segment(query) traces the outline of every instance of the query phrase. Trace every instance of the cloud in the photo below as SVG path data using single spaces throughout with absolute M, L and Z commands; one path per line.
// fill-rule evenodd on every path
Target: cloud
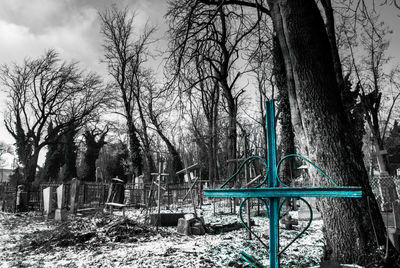
M 92 8 L 85 8 L 76 13 L 69 14 L 68 18 L 68 23 L 60 23 L 50 26 L 45 27 L 43 30 L 39 31 L 34 30 L 35 27 L 30 27 L 24 23 L 17 24 L 17 22 L 0 19 L 0 54 L 3 63 L 20 62 L 27 57 L 34 58 L 40 56 L 47 50 L 52 48 L 59 52 L 62 58 L 69 60 L 80 60 L 85 67 L 89 67 L 97 71 L 104 71 L 104 67 L 99 62 L 99 55 L 101 55 L 101 41 L 99 35 L 99 27 L 97 21 L 97 11 Z

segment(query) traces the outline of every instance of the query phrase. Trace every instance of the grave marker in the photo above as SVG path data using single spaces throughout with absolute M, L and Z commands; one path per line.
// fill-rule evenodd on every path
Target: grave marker
M 24 185 L 18 185 L 17 195 L 16 200 L 16 206 L 17 212 L 24 212 L 28 210 L 28 193 L 25 191 L 24 186 Z
M 57 194 L 57 208 L 55 212 L 55 220 L 58 221 L 63 221 L 65 220 L 67 216 L 65 206 L 64 208 L 65 196 L 65 187 L 62 183 L 56 190 Z
M 390 211 L 392 208 L 392 202 L 393 202 L 398 199 L 398 197 L 395 183 L 394 182 L 392 177 L 386 176 L 380 176 L 378 181 L 379 183 L 379 188 L 381 199 L 381 210 L 384 211 Z
M 325 175 L 336 187 L 309 187 L 305 188 L 299 187 L 289 187 L 281 182 L 277 174 L 278 168 L 282 160 L 291 157 L 298 157 L 305 160 L 304 157 L 297 155 L 290 155 L 283 157 L 277 166 L 276 157 L 275 126 L 275 117 L 273 99 L 266 103 L 266 123 L 268 149 L 267 156 L 267 161 L 258 156 L 253 156 L 249 157 L 242 163 L 237 172 L 228 179 L 220 188 L 222 188 L 235 178 L 235 177 L 247 162 L 256 159 L 260 160 L 264 165 L 267 171 L 267 174 L 263 182 L 253 188 L 231 189 L 204 189 L 205 197 L 236 197 L 245 198 L 240 205 L 239 215 L 243 225 L 249 230 L 247 225 L 245 224 L 241 213 L 243 204 L 250 198 L 269 198 L 269 205 L 265 204 L 267 206 L 269 218 L 269 268 L 275 268 L 279 267 L 279 255 L 283 252 L 298 238 L 307 230 L 311 223 L 311 219 L 304 230 L 298 234 L 294 240 L 293 240 L 282 249 L 279 249 L 279 218 L 281 209 L 283 205 L 289 198 L 296 197 L 300 199 L 307 204 L 312 215 L 311 206 L 301 197 L 362 197 L 361 187 L 342 187 L 337 185 L 329 177 Z M 241 251 L 242 258 L 254 267 L 258 267 L 262 265 L 253 257 Z M 265 245 L 261 238 L 252 233 L 256 238 Z M 279 198 L 284 198 L 281 203 Z M 267 187 L 260 188 L 265 184 Z
M 395 228 L 400 230 L 400 201 L 399 199 L 393 202 L 393 210 L 394 222 L 394 226 Z
M 394 227 L 389 227 L 388 229 L 389 237 L 392 243 L 399 252 L 400 250 L 400 200 L 397 200 L 392 203 L 393 207 L 393 213 L 394 223 Z
M 76 179 L 78 178 L 73 178 L 71 182 L 70 189 L 70 209 L 71 213 L 76 214 L 79 204 L 79 196 L 80 180 Z
M 53 195 L 53 191 L 51 187 L 46 187 L 48 188 L 43 189 L 43 196 L 44 214 L 45 218 L 48 219 L 50 218 L 53 210 L 53 198 L 52 200 Z

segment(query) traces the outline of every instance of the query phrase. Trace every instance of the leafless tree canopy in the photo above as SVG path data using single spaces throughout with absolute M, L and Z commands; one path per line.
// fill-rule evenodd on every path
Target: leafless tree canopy
M 25 167 L 30 163 L 36 167 L 37 157 L 40 150 L 49 143 L 51 139 L 65 131 L 72 125 L 79 127 L 97 115 L 108 101 L 108 94 L 99 77 L 95 74 L 82 72 L 75 63 L 67 63 L 60 60 L 58 54 L 53 50 L 49 50 L 45 55 L 38 59 L 27 59 L 20 65 L 16 64 L 9 66 L 5 65 L 1 67 L 0 77 L 8 94 L 7 110 L 5 118 L 5 126 L 17 142 L 17 150 L 22 150 L 19 155 Z M 53 125 L 53 131 L 48 134 L 47 129 L 51 121 Z

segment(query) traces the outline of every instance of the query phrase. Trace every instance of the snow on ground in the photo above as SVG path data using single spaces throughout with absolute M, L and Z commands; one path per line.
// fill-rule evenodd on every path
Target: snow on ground
M 160 227 L 158 233 L 153 226 L 144 225 L 139 228 L 138 234 L 123 242 L 117 242 L 106 235 L 103 227 L 96 228 L 94 223 L 104 220 L 101 215 L 72 218 L 66 223 L 56 223 L 52 221 L 47 221 L 39 214 L 30 213 L 20 215 L 0 213 L 0 267 L 109 267 L 251 267 L 246 262 L 242 261 L 238 253 L 242 250 L 258 259 L 263 265 L 267 265 L 267 250 L 256 239 L 248 240 L 245 228 L 215 235 L 209 234 L 202 236 L 185 236 L 177 234 L 175 227 Z M 323 241 L 321 228 L 322 220 L 315 220 L 305 235 L 291 246 L 281 257 L 281 267 L 309 267 L 318 264 L 322 253 Z M 204 217 L 206 223 L 231 223 L 240 221 L 237 215 L 213 215 L 211 204 L 200 210 Z M 86 241 L 72 245 L 53 244 L 47 241 L 54 241 L 57 234 L 64 239 L 72 238 L 74 233 L 79 231 L 84 232 L 95 232 L 97 236 L 91 237 Z M 256 224 L 253 229 L 268 245 L 268 223 L 266 217 L 252 217 Z M 281 246 L 285 245 L 306 225 L 308 221 L 299 221 L 299 225 L 292 231 L 281 229 Z M 137 222 L 144 222 L 143 210 L 127 210 L 127 218 Z M 67 224 L 72 228 L 72 233 L 59 234 Z M 141 233 L 142 228 L 148 228 L 152 232 Z M 112 223 L 121 217 L 117 216 L 108 220 Z

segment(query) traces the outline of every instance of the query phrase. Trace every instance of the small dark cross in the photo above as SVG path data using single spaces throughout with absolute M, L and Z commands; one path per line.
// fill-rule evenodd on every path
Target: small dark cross
M 223 187 L 236 176 L 243 165 L 247 162 L 256 158 L 262 161 L 268 169 L 266 179 L 259 185 L 254 188 L 228 189 L 204 189 L 204 193 L 205 197 L 220 197 L 259 198 L 269 198 L 268 208 L 269 224 L 269 263 L 271 268 L 279 268 L 279 243 L 279 215 L 282 204 L 289 198 L 314 197 L 343 197 L 360 198 L 362 195 L 361 187 L 344 187 L 338 186 L 316 166 L 301 156 L 295 155 L 289 155 L 280 160 L 293 156 L 299 157 L 310 163 L 320 171 L 336 186 L 334 187 L 309 187 L 305 188 L 299 187 L 288 187 L 281 182 L 278 176 L 277 171 L 280 164 L 276 160 L 276 144 L 274 110 L 274 104 L 272 99 L 266 103 L 266 123 L 268 149 L 267 154 L 267 162 L 260 157 L 254 156 L 247 158 L 236 173 L 225 182 L 221 187 Z M 245 259 L 257 268 L 255 259 L 246 254 L 243 254 Z M 279 198 L 286 198 L 283 202 L 279 204 Z M 259 187 L 267 183 L 266 187 L 261 188 Z

